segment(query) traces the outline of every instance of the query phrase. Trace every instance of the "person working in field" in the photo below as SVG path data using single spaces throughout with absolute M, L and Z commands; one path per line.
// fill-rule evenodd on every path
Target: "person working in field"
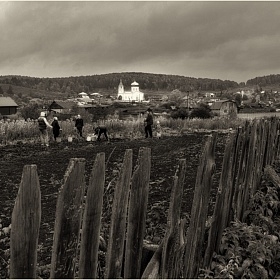
M 52 123 L 51 123 L 53 130 L 53 132 L 54 140 L 57 141 L 57 139 L 59 136 L 61 130 L 60 126 L 58 122 L 58 118 L 56 117 L 55 116 Z
M 80 136 L 83 137 L 82 132 L 83 134 L 83 127 L 84 125 L 83 120 L 80 115 L 77 115 L 77 117 L 75 121 L 75 126 Z
M 97 141 L 100 141 L 100 138 L 103 133 L 105 137 L 108 142 L 109 140 L 107 133 L 107 128 L 104 126 L 99 126 L 94 129 L 95 133 L 95 135 L 99 136 L 97 137 Z
M 145 126 L 145 137 L 148 138 L 148 136 L 153 137 L 152 133 L 153 117 L 152 111 L 149 107 L 149 109 L 147 109 L 147 114 L 146 118 L 144 122 Z
M 159 140 L 161 138 L 162 134 L 162 128 L 159 121 L 157 121 L 156 124 L 156 129 L 155 127 L 156 134 L 156 136 Z
M 38 122 L 40 133 L 41 144 L 42 146 L 46 145 L 48 148 L 49 144 L 49 138 L 47 128 L 52 128 L 52 127 L 48 122 L 46 118 L 46 116 L 45 112 L 41 112 L 40 115 L 39 119 L 38 117 Z

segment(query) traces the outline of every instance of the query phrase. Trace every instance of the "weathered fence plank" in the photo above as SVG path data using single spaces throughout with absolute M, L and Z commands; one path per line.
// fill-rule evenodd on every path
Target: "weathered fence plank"
M 200 265 L 202 260 L 201 249 L 203 245 L 204 238 L 205 232 L 205 226 L 207 218 L 208 209 L 210 192 L 212 185 L 212 179 L 215 169 L 214 153 L 216 142 L 217 135 L 213 133 L 213 137 L 209 135 L 202 154 L 200 158 L 196 179 L 194 196 L 191 213 L 191 219 L 190 224 L 188 229 L 186 245 L 185 249 L 184 268 L 184 278 L 197 278 Z
M 78 244 L 79 240 L 81 224 L 82 202 L 84 194 L 85 184 L 84 172 L 85 170 L 85 159 L 71 159 L 64 177 L 64 183 L 59 192 L 57 202 L 54 235 L 50 278 L 56 278 L 67 279 L 74 278 Z
M 41 196 L 39 180 L 37 172 L 37 165 L 26 165 L 23 169 L 22 178 L 12 214 L 10 245 L 10 278 L 36 278 L 37 250 L 39 231 L 41 216 Z
M 235 176 L 234 168 L 236 165 L 236 161 L 238 150 L 237 148 L 240 142 L 238 141 L 239 137 L 238 131 L 236 134 L 232 134 L 229 138 L 226 145 L 224 155 L 221 175 L 220 178 L 218 190 L 217 190 L 215 207 L 209 232 L 207 246 L 204 257 L 204 267 L 209 267 L 211 263 L 214 251 L 218 252 L 219 247 L 223 231 L 229 224 L 232 217 L 231 215 L 232 207 L 232 200 L 234 191 L 233 176 Z
M 237 178 L 239 164 L 240 152 L 242 149 L 243 129 L 242 127 L 239 127 L 236 132 L 236 136 L 234 138 L 232 150 L 231 155 L 230 155 L 232 159 L 231 174 L 232 182 L 231 180 L 232 187 L 230 195 L 230 200 L 229 202 L 230 208 L 227 226 L 228 226 L 230 222 L 234 219 L 235 214 L 236 204 L 235 198 L 236 190 L 238 187 L 237 183 L 238 181 L 238 176 Z
M 279 160 L 280 146 L 280 124 L 278 121 L 277 126 L 277 134 L 276 138 L 277 136 L 276 143 L 276 147 L 275 156 L 275 160 Z
M 242 211 L 242 206 L 243 206 L 242 202 L 245 190 L 244 184 L 246 173 L 246 165 L 248 164 L 247 159 L 246 161 L 249 147 L 249 127 L 250 129 L 249 123 L 246 123 L 245 129 L 243 134 L 242 143 L 242 147 L 240 155 L 239 160 L 238 170 L 236 183 L 237 185 L 235 191 L 235 217 L 239 220 L 241 219 Z
M 98 253 L 100 234 L 101 222 L 103 199 L 104 188 L 105 178 L 105 153 L 98 153 L 96 157 L 92 170 L 87 191 L 85 207 L 83 218 L 81 238 L 80 254 L 79 261 L 79 279 L 89 279 L 96 278 L 97 269 L 98 261 Z
M 261 177 L 262 171 L 262 164 L 263 152 L 265 147 L 262 144 L 263 139 L 263 134 L 264 132 L 262 124 L 259 119 L 259 121 L 255 121 L 257 122 L 256 139 L 255 147 L 256 151 L 254 163 L 254 179 L 252 182 L 252 193 L 255 193 L 256 189 L 257 189 L 258 183 Z
M 179 160 L 179 165 L 176 171 L 174 178 L 174 183 L 173 187 L 171 191 L 171 196 L 168 216 L 167 221 L 167 228 L 166 233 L 164 238 L 162 258 L 161 267 L 161 278 L 165 279 L 174 278 L 178 278 L 178 271 L 176 271 L 177 254 L 179 250 L 180 246 L 180 228 L 179 223 L 180 225 L 181 202 L 182 204 L 183 188 L 184 183 L 186 168 L 186 160 L 182 159 L 183 160 Z
M 163 241 L 159 246 L 144 271 L 141 277 L 141 279 L 159 279 L 160 277 L 160 270 L 162 255 L 163 245 Z
M 279 122 L 280 121 L 276 118 L 273 118 L 273 134 L 270 134 L 271 139 L 271 143 L 272 149 L 270 151 L 270 160 L 269 165 L 270 165 L 275 161 L 277 157 L 278 145 Z
M 121 272 L 123 263 L 124 247 L 125 238 L 126 230 L 126 222 L 128 205 L 128 201 L 130 189 L 130 184 L 132 172 L 132 156 L 133 154 L 131 149 L 127 149 L 125 153 L 124 159 L 119 178 L 115 187 L 114 195 L 114 199 L 112 208 L 112 212 L 110 230 L 108 248 L 106 258 L 105 278 L 112 279 L 116 279 L 121 278 Z
M 250 130 L 250 135 L 248 151 L 246 159 L 245 177 L 244 180 L 244 193 L 241 202 L 241 213 L 240 218 L 241 216 L 241 221 L 243 221 L 244 217 L 243 215 L 247 209 L 248 203 L 250 197 L 253 193 L 253 185 L 254 185 L 253 181 L 255 181 L 255 160 L 257 151 L 256 147 L 257 137 L 257 123 L 255 122 L 251 125 Z
M 127 237 L 125 253 L 124 278 L 131 279 L 136 278 L 140 278 L 141 262 L 142 255 L 143 239 L 145 230 L 146 218 L 146 214 L 148 198 L 149 182 L 150 178 L 151 160 L 151 148 L 140 148 L 138 156 L 138 162 L 136 167 L 133 173 L 131 183 L 131 189 L 129 205 L 128 212 L 128 218 Z
M 263 140 L 264 150 L 262 166 L 262 169 L 268 164 L 269 158 L 268 159 L 269 151 L 269 137 L 271 126 L 271 122 L 267 122 L 267 120 L 263 120 L 263 124 L 265 133 L 264 136 Z
M 277 119 L 275 118 L 271 118 L 269 122 L 267 120 L 266 122 L 267 128 L 268 126 L 267 141 L 267 147 L 266 151 L 265 162 L 263 168 L 267 165 L 272 165 L 270 164 L 274 161 L 276 154 L 276 150 L 277 132 Z

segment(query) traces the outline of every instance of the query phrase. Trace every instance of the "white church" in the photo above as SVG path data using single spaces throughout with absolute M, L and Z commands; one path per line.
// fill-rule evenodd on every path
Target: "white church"
M 131 85 L 131 91 L 126 91 L 125 92 L 124 87 L 121 79 L 118 88 L 118 97 L 117 95 L 118 100 L 121 100 L 125 102 L 142 102 L 144 99 L 144 93 L 139 90 L 139 85 L 135 80 Z

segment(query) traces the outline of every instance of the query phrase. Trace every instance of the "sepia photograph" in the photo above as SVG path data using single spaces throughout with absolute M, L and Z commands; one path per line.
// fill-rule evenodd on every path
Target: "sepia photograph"
M 238 279 L 280 279 L 280 70 L 279 1 L 12 1 L 0 1 L 0 279 Z

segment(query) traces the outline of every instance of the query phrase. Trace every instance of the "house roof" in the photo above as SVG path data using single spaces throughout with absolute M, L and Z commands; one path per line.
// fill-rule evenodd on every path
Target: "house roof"
M 77 102 L 71 101 L 63 101 L 57 100 L 55 101 L 51 104 L 55 103 L 61 107 L 61 108 L 66 109 L 72 109 L 74 105 L 75 107 L 76 103 Z
M 40 98 L 33 98 L 28 101 L 30 102 L 44 102 L 44 100 Z
M 78 107 L 83 108 L 93 108 L 93 105 L 89 104 L 78 104 Z
M 78 95 L 83 96 L 89 95 L 87 93 L 83 92 L 79 93 L 78 94 Z
M 211 105 L 210 109 L 211 107 L 211 110 L 219 110 L 223 104 L 227 102 L 231 102 L 235 103 L 234 101 L 228 100 L 220 100 L 215 102 Z
M 18 106 L 14 100 L 12 98 L 8 97 L 0 97 L 0 107 L 18 107 Z

